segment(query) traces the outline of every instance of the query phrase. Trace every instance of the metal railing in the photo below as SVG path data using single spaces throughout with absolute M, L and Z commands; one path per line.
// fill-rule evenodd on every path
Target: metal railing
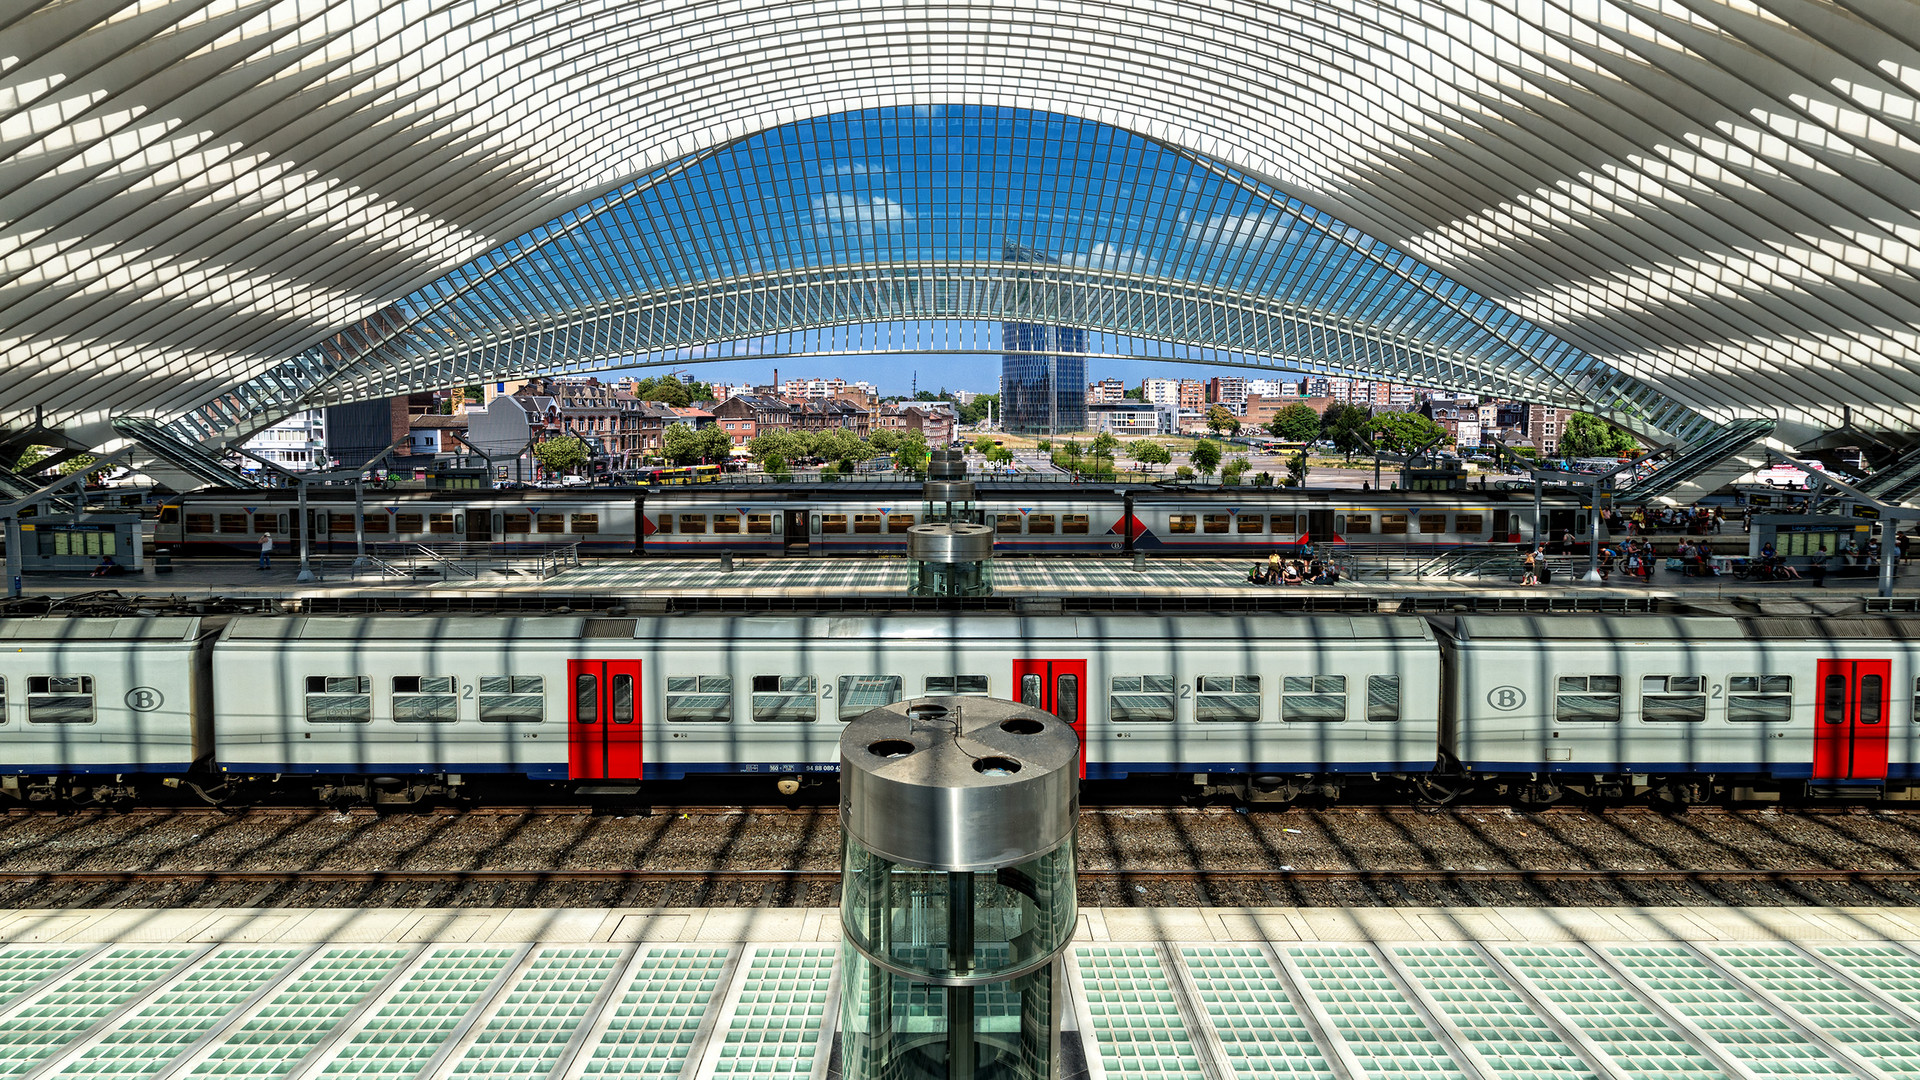
M 366 575 L 407 579 L 430 578 L 477 581 L 487 573 L 544 580 L 580 565 L 579 543 L 489 542 L 471 541 L 429 545 L 417 543 L 383 543 L 369 545 L 366 557 L 344 556 L 318 560 L 326 576 L 343 576 L 354 580 Z

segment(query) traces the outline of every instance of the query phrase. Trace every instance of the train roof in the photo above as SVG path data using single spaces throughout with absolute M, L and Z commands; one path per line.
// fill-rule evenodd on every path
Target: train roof
M 1589 615 L 1544 613 L 1536 615 L 1463 615 L 1452 619 L 1448 632 L 1458 640 L 1484 640 L 1654 642 L 1726 640 L 1920 640 L 1920 618 L 1868 616 L 1735 616 Z
M 73 618 L 18 618 L 0 619 L 0 641 L 192 641 L 200 635 L 201 618 L 189 616 L 131 616 L 106 618 L 91 617 Z
M 225 640 L 404 640 L 418 642 L 454 640 L 545 639 L 571 639 L 587 636 L 609 636 L 583 632 L 583 624 L 628 621 L 632 620 L 590 620 L 576 616 L 537 615 L 531 616 L 413 616 L 377 615 L 373 616 L 251 616 L 234 618 L 223 635 Z

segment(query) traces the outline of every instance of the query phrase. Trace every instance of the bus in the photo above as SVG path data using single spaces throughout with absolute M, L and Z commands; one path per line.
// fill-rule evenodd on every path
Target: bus
M 662 467 L 639 470 L 635 475 L 636 482 L 651 485 L 674 486 L 716 482 L 720 477 L 723 470 L 720 464 L 697 464 L 699 465 Z

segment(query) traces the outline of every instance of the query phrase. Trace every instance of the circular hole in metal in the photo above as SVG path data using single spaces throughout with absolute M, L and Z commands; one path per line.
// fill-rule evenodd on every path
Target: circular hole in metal
M 945 706 L 937 704 L 918 704 L 906 708 L 907 715 L 912 719 L 918 721 L 937 721 L 947 719 L 950 710 Z
M 991 756 L 977 759 L 973 762 L 973 768 L 978 772 L 986 776 L 1011 776 L 1020 770 L 1020 763 L 1008 758 Z
M 876 756 L 884 758 L 897 758 L 906 756 L 914 752 L 916 748 L 913 743 L 903 740 L 879 740 L 870 744 L 869 751 Z
M 1041 733 L 1044 729 L 1044 725 L 1038 720 L 1028 717 L 1017 717 L 1004 721 L 999 725 L 1002 730 L 1016 735 L 1032 735 Z

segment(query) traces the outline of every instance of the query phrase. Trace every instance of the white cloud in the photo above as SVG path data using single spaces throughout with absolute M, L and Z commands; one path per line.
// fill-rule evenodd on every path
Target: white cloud
M 915 218 L 903 205 L 893 200 L 878 196 L 863 198 L 849 193 L 831 192 L 814 198 L 811 203 L 811 223 L 814 231 L 843 235 L 871 236 L 912 222 Z
M 1131 274 L 1145 274 L 1153 272 L 1153 263 L 1146 253 L 1136 249 L 1122 249 L 1110 243 L 1100 243 L 1084 253 L 1075 253 L 1068 256 L 1066 261 L 1073 265 L 1085 268 L 1114 271 Z

